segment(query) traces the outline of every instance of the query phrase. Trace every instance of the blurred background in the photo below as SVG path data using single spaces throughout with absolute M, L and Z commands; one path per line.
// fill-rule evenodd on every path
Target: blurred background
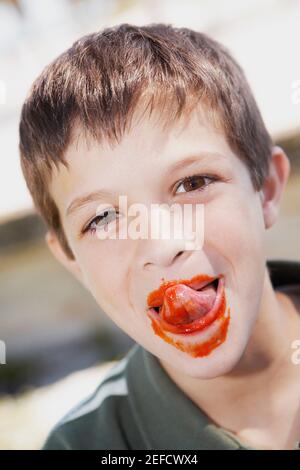
M 29 87 L 43 67 L 82 35 L 116 24 L 126 22 L 139 25 L 154 22 L 165 22 L 206 32 L 226 45 L 245 70 L 268 128 L 277 143 L 284 148 L 291 160 L 292 172 L 282 204 L 281 217 L 277 225 L 268 231 L 268 258 L 300 260 L 300 216 L 300 0 L 184 0 L 0 0 L 0 247 L 0 339 L 5 343 L 6 363 L 0 365 L 0 449 L 36 449 L 41 446 L 50 429 L 68 409 L 95 388 L 104 373 L 131 348 L 133 341 L 113 324 L 92 298 L 51 255 L 44 241 L 45 228 L 35 213 L 20 169 L 18 149 L 18 125 L 21 106 Z

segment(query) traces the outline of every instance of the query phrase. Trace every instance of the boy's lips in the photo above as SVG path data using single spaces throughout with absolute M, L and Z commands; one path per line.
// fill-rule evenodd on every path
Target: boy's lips
M 224 285 L 224 276 L 213 277 L 206 275 L 197 275 L 190 279 L 184 279 L 173 281 L 167 281 L 162 284 L 160 288 L 150 293 L 147 298 L 147 302 L 148 308 L 147 312 L 148 316 L 158 322 L 163 330 L 178 334 L 186 334 L 196 332 L 203 330 L 213 322 L 223 313 L 225 300 Z

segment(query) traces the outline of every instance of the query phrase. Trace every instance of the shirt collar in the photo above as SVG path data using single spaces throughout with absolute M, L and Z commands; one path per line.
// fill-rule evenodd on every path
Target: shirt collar
M 209 419 L 170 378 L 164 370 L 156 357 L 139 345 L 134 345 L 134 350 L 126 371 L 128 384 L 129 398 L 134 417 L 141 433 L 147 449 L 168 449 L 172 450 L 177 449 L 201 450 L 208 449 L 237 449 L 242 447 L 234 438 L 226 434 Z

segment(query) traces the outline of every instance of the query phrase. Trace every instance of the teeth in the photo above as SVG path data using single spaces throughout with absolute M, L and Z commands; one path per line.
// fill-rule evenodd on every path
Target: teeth
M 216 279 L 205 285 L 198 289 L 195 289 L 198 291 L 203 290 L 203 289 L 208 287 L 211 286 L 215 287 L 216 290 L 218 286 L 218 281 L 219 281 L 217 277 Z

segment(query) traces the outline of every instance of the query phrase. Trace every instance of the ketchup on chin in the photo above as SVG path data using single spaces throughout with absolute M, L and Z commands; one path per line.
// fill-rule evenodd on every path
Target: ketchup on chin
M 188 315 L 186 310 L 178 300 L 178 296 L 175 295 L 176 287 L 169 289 L 170 287 L 178 285 L 196 286 L 204 281 L 210 282 L 215 279 L 206 275 L 198 275 L 190 279 L 181 279 L 177 281 L 164 281 L 159 288 L 151 292 L 147 297 L 147 301 L 149 309 L 147 313 L 151 321 L 152 328 L 155 334 L 168 343 L 194 357 L 203 357 L 209 355 L 212 351 L 226 340 L 230 319 L 230 309 L 226 309 L 226 299 L 223 278 L 220 282 L 214 303 L 207 313 L 199 315 L 199 318 L 192 318 Z M 191 337 L 204 330 L 214 322 L 215 327 L 213 332 L 208 338 L 191 342 L 183 341 L 176 337 L 170 336 L 168 332 L 184 337 L 188 336 Z M 163 305 L 165 300 L 167 307 L 169 316 L 156 313 L 151 308 Z M 173 295 L 164 296 L 168 288 L 168 295 L 171 291 Z

